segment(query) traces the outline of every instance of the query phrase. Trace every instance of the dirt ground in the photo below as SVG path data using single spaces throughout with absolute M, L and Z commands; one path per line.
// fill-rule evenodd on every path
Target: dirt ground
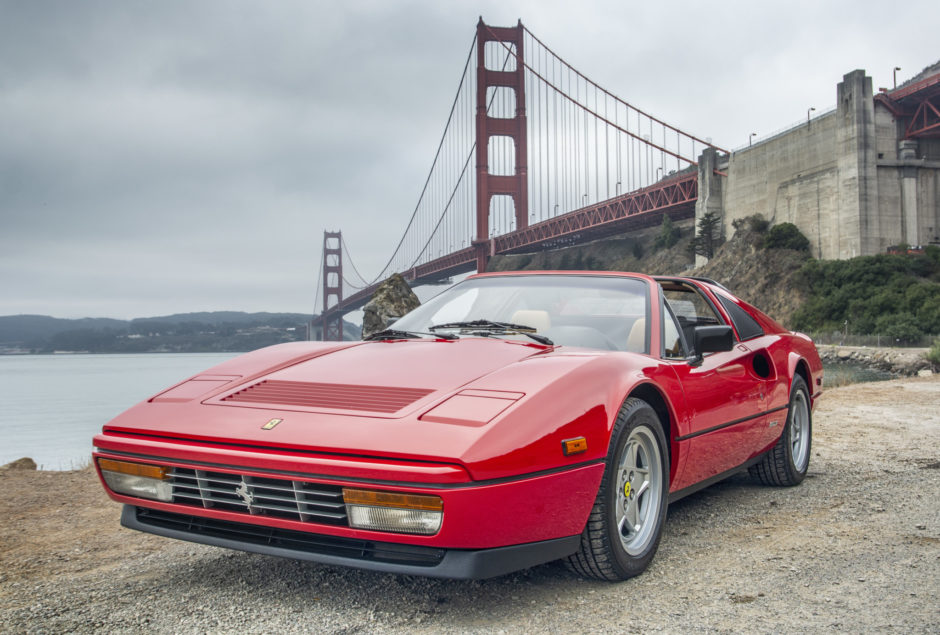
M 108 500 L 90 469 L 73 472 L 0 471 L 0 632 L 336 632 L 595 632 L 940 632 L 940 377 L 852 385 L 826 391 L 814 414 L 813 455 L 807 480 L 797 488 L 760 487 L 745 475 L 736 476 L 671 505 L 660 551 L 646 574 L 618 585 L 581 580 L 556 562 L 492 580 L 464 582 L 389 575 L 248 554 L 160 538 L 119 528 L 120 506 Z

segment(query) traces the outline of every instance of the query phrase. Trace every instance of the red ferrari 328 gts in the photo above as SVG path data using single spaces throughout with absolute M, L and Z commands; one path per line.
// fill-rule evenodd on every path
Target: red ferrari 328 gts
M 811 340 L 782 326 L 715 283 L 701 279 L 600 272 L 517 273 L 476 275 L 449 289 L 364 342 L 295 342 L 250 352 L 181 382 L 113 419 L 94 440 L 94 463 L 111 497 L 124 504 L 122 524 L 146 532 L 235 549 L 390 572 L 452 578 L 486 578 L 561 558 L 582 575 L 616 581 L 642 573 L 656 553 L 669 502 L 744 469 L 765 484 L 791 486 L 804 480 L 811 453 L 811 413 L 822 384 L 822 365 Z

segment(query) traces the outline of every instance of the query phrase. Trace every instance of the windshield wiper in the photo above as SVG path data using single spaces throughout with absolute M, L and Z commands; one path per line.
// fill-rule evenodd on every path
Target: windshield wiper
M 429 326 L 428 330 L 434 332 L 438 329 L 445 329 L 449 328 L 473 330 L 484 332 L 490 332 L 502 334 L 509 334 L 516 333 L 525 335 L 533 340 L 542 344 L 551 346 L 554 345 L 553 341 L 546 336 L 537 334 L 537 329 L 531 326 L 482 319 L 478 320 L 446 323 Z
M 374 333 L 363 339 L 366 341 L 400 339 L 420 339 L 426 337 L 433 337 L 441 339 L 452 340 L 458 339 L 458 336 L 453 334 L 445 334 L 429 333 L 409 331 L 405 331 L 393 329 L 386 329 Z

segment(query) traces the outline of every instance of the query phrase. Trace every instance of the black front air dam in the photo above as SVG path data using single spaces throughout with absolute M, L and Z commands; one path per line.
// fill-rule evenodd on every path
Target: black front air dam
M 213 519 L 125 505 L 120 524 L 129 528 L 167 537 L 249 552 L 392 573 L 456 579 L 483 579 L 501 575 L 565 557 L 577 551 L 580 543 L 580 535 L 531 543 L 479 550 L 444 549 L 385 542 L 351 539 Z

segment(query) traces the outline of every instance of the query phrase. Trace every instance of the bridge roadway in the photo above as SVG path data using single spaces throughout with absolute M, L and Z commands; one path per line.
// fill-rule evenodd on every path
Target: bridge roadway
M 662 215 L 668 212 L 674 221 L 693 217 L 698 193 L 698 172 L 693 168 L 662 180 L 650 186 L 572 211 L 489 240 L 490 255 L 522 253 L 583 243 L 607 236 L 647 227 L 661 223 Z M 474 270 L 476 266 L 476 248 L 471 246 L 400 272 L 412 285 L 432 282 Z M 370 300 L 381 280 L 346 298 L 326 312 L 329 316 L 337 312 L 343 314 L 361 308 Z M 311 325 L 318 326 L 323 317 L 322 313 L 314 317 Z

